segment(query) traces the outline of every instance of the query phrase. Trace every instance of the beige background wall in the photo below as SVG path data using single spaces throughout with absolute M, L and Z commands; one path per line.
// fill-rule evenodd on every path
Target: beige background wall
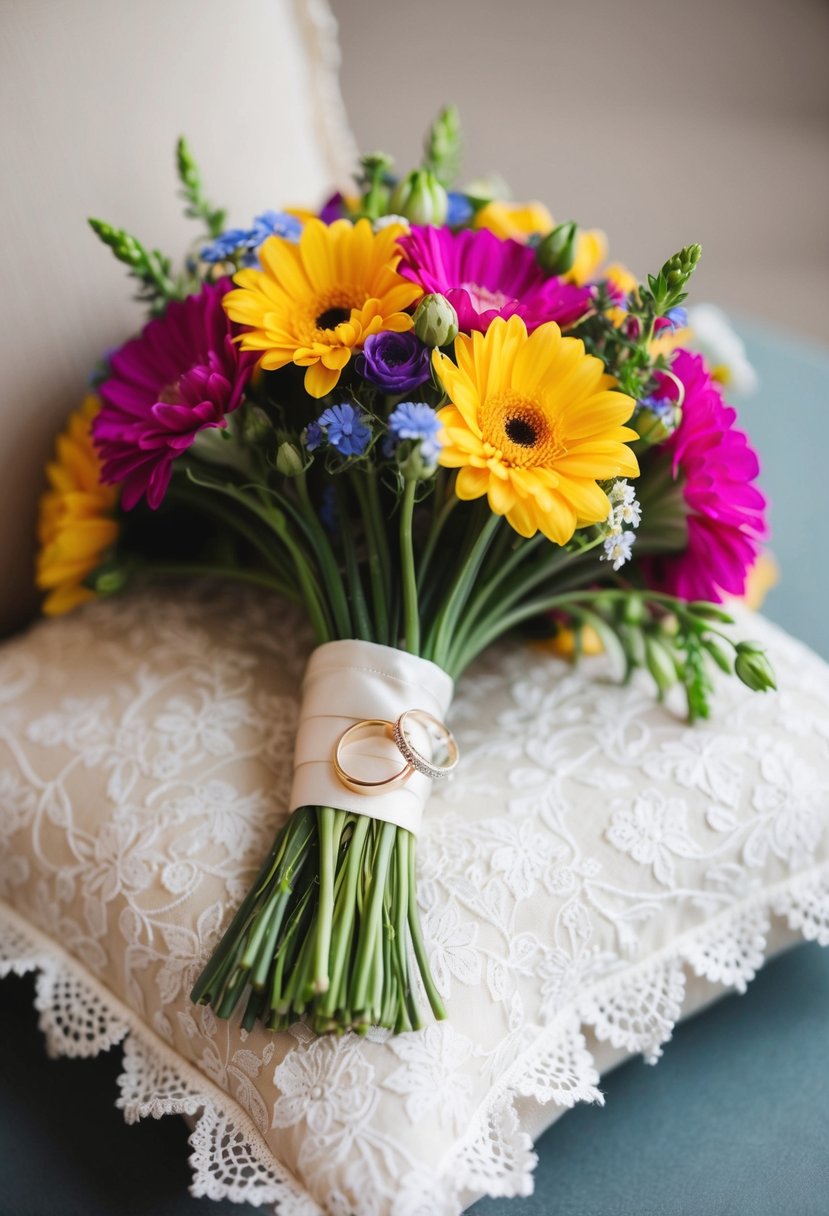
M 460 105 L 467 136 L 466 169 L 471 176 L 498 167 L 510 183 L 515 197 L 537 196 L 548 202 L 556 217 L 604 227 L 611 239 L 611 253 L 641 274 L 651 270 L 682 244 L 699 239 L 705 248 L 694 297 L 713 300 L 828 341 L 829 257 L 829 4 L 818 0 L 572 0 L 386 0 L 380 4 L 333 0 L 343 51 L 342 86 L 351 121 L 362 149 L 381 147 L 397 155 L 402 167 L 417 155 L 423 126 L 445 100 Z

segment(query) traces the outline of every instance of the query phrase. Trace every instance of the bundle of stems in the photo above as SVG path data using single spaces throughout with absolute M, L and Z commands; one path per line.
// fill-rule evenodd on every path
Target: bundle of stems
M 455 680 L 497 638 L 525 622 L 562 612 L 571 626 L 591 625 L 630 672 L 638 665 L 648 666 L 661 689 L 666 679 L 651 657 L 669 654 L 681 674 L 683 658 L 711 645 L 721 656 L 727 614 L 713 605 L 693 605 L 609 581 L 596 553 L 602 535 L 582 531 L 569 547 L 552 546 L 540 536 L 521 538 L 483 502 L 463 503 L 454 494 L 452 476 L 442 469 L 427 483 L 412 477 L 397 495 L 366 466 L 354 465 L 339 493 L 343 524 L 333 535 L 323 531 L 304 473 L 293 479 L 293 495 L 218 480 L 191 466 L 190 479 L 234 501 L 229 518 L 270 564 L 259 567 L 258 581 L 284 592 L 286 570 L 293 568 L 292 587 L 306 605 L 318 644 L 346 636 L 393 645 L 436 662 Z M 193 1001 L 209 1003 L 220 1017 L 228 1017 L 243 1002 L 242 1024 L 248 1029 L 258 1020 L 276 1030 L 303 1019 L 318 1032 L 364 1030 L 374 1025 L 400 1031 L 421 1027 L 421 989 L 436 1019 L 446 1014 L 431 974 L 416 903 L 416 841 L 406 829 L 332 807 L 303 807 L 290 816 L 278 833 L 269 856 L 192 991 Z M 686 661 L 690 705 L 701 664 Z M 357 505 L 359 529 L 347 522 L 352 503 Z M 655 537 L 650 551 L 676 543 Z M 238 570 L 245 579 L 252 571 L 248 564 Z M 635 629 L 630 604 L 637 602 Z

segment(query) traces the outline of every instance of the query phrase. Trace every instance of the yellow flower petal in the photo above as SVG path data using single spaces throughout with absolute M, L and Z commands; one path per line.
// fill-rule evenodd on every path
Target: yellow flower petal
M 36 581 L 39 589 L 50 592 L 43 603 L 43 611 L 50 615 L 61 614 L 94 597 L 94 593 L 82 583 L 103 562 L 118 536 L 118 522 L 114 519 L 118 498 L 117 488 L 100 484 L 100 461 L 91 439 L 91 424 L 100 407 L 97 399 L 90 395 L 68 421 L 65 431 L 56 441 L 56 459 L 47 465 L 47 479 L 51 488 L 41 497 L 38 524 L 39 551 L 37 559 Z
M 335 387 L 339 379 L 340 369 L 329 369 L 319 360 L 307 367 L 304 379 L 305 391 L 312 397 L 318 399 L 323 397 Z
M 260 367 L 275 371 L 291 362 L 308 368 L 321 361 L 327 374 L 320 372 L 306 378 L 318 398 L 335 387 L 338 377 L 329 373 L 341 369 L 369 335 L 385 331 L 404 332 L 412 327 L 412 317 L 405 311 L 421 297 L 422 289 L 396 273 L 401 254 L 396 238 L 404 231 L 398 224 L 374 233 L 369 220 L 338 220 L 327 226 L 314 217 L 307 219 L 297 244 L 274 235 L 264 242 L 259 252 L 261 269 L 244 269 L 235 276 L 236 289 L 225 295 L 223 303 L 230 318 L 247 329 L 241 336 L 241 349 L 261 352 Z
M 454 344 L 455 361 L 435 351 L 433 367 L 451 402 L 437 413 L 442 425 L 440 464 L 457 469 L 456 494 L 465 500 L 486 494 L 492 512 L 505 516 L 519 534 L 532 537 L 538 530 L 557 544 L 567 544 L 576 528 L 607 517 L 608 499 L 596 482 L 616 476 L 637 476 L 638 464 L 626 441 L 638 438 L 632 429 L 623 425 L 633 412 L 634 400 L 615 389 L 600 360 L 585 353 L 582 341 L 564 337 L 554 322 L 540 326 L 529 336 L 521 318 L 496 319 L 485 334 L 459 335 Z

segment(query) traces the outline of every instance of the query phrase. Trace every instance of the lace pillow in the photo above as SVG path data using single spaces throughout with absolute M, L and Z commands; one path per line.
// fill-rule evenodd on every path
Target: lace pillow
M 575 1101 L 600 1101 L 599 1070 L 630 1052 L 656 1059 L 677 1018 L 727 986 L 743 990 L 767 952 L 799 933 L 829 944 L 829 681 L 824 663 L 760 618 L 741 627 L 769 647 L 783 687 L 779 695 L 755 696 L 731 680 L 719 689 L 715 720 L 690 728 L 635 681 L 624 689 L 609 683 L 603 658 L 575 668 L 518 644 L 498 647 L 461 682 L 451 717 L 464 754 L 458 778 L 430 801 L 419 845 L 419 895 L 435 980 L 448 1001 L 450 1019 L 418 1033 L 315 1038 L 299 1024 L 288 1034 L 246 1033 L 188 1002 L 189 988 L 269 845 L 287 795 L 298 687 L 307 650 L 305 632 L 267 598 L 205 588 L 98 603 L 70 618 L 45 624 L 0 649 L 0 952 L 5 970 L 39 969 L 37 1006 L 51 1052 L 89 1056 L 123 1039 L 125 1060 L 119 1102 L 127 1120 L 173 1112 L 201 1115 L 193 1133 L 194 1194 L 276 1204 L 281 1215 L 432 1216 L 457 1212 L 479 1194 L 527 1194 L 534 1162 L 531 1138 Z

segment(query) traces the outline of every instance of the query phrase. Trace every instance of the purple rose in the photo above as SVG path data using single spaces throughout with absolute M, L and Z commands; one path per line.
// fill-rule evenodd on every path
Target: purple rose
M 412 333 L 381 332 L 370 336 L 366 339 L 362 355 L 358 357 L 356 365 L 359 374 L 386 392 L 396 394 L 404 394 L 424 383 L 431 376 L 431 351 Z

